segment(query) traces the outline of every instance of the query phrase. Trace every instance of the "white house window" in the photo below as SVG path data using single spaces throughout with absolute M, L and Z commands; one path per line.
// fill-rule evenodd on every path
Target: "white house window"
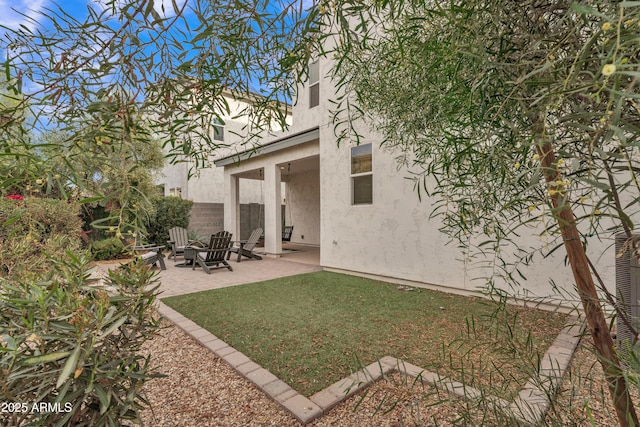
M 214 140 L 219 141 L 224 141 L 224 122 L 217 118 L 214 121 L 214 129 L 213 127 L 214 135 Z
M 372 144 L 365 144 L 351 148 L 351 193 L 352 205 L 372 204 L 373 200 L 372 181 L 373 176 L 372 169 Z
M 309 108 L 315 107 L 319 105 L 319 99 L 320 95 L 319 88 L 319 64 L 317 60 L 309 65 L 309 97 L 310 101 L 309 104 Z
M 175 188 L 170 188 L 169 192 L 169 196 L 177 197 L 181 198 L 181 188 L 179 187 Z

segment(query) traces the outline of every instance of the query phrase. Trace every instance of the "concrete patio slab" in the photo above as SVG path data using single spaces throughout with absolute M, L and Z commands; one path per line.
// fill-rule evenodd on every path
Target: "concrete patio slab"
M 273 279 L 323 270 L 320 266 L 312 263 L 292 262 L 284 258 L 265 258 L 261 260 L 245 259 L 238 263 L 233 258 L 229 262 L 234 270 L 220 269 L 212 270 L 211 274 L 207 274 L 200 268 L 195 269 L 176 267 L 179 263 L 168 262 L 166 270 L 160 271 L 159 277 L 160 281 L 160 298 L 191 293 Z

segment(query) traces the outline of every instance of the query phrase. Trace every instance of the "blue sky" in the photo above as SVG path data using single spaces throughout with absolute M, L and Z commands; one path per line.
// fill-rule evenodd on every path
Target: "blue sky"
M 38 11 L 51 2 L 44 0 L 0 0 L 0 25 L 12 28 L 16 28 L 21 24 L 30 25 L 30 21 L 20 14 L 21 13 L 37 20 L 39 15 Z M 76 3 L 71 1 L 68 3 Z
M 62 8 L 66 13 L 76 18 L 81 22 L 85 20 L 87 15 L 87 8 L 93 8 L 100 11 L 105 3 L 122 2 L 133 2 L 137 0 L 15 0 L 0 0 L 0 26 L 17 29 L 21 24 L 31 28 L 37 23 L 42 23 L 47 27 L 52 24 L 43 14 L 51 15 L 46 9 L 52 9 L 55 15 L 58 8 Z M 154 0 L 154 7 L 159 14 L 168 17 L 174 16 L 173 4 L 174 1 L 179 8 L 193 0 Z M 297 1 L 301 1 L 304 9 L 310 8 L 315 0 L 275 0 L 270 4 L 277 10 L 282 6 L 281 2 L 291 1 L 294 5 Z M 23 84 L 23 89 L 26 94 L 39 87 L 24 79 Z M 251 90 L 255 92 L 261 92 L 256 80 L 250 79 L 252 86 Z M 186 18 L 188 22 L 191 14 L 187 7 Z M 5 32 L 0 27 L 0 34 Z M 0 56 L 4 56 L 4 52 L 0 52 Z
M 31 21 L 23 15 L 25 15 L 38 21 L 41 16 L 41 11 L 46 8 L 50 8 L 55 9 L 57 4 L 64 8 L 70 15 L 77 17 L 82 17 L 86 15 L 86 10 L 88 6 L 99 8 L 101 3 L 105 3 L 108 0 L 59 0 L 55 2 L 52 0 L 0 0 L 0 25 L 15 28 L 21 24 L 31 26 Z M 163 5 L 166 16 L 173 16 L 173 11 L 172 0 L 155 0 L 154 7 L 160 14 L 163 14 Z M 303 0 L 303 7 L 306 9 L 313 5 L 313 0 Z M 175 0 L 179 7 L 183 5 L 185 0 Z
M 21 24 L 31 26 L 32 22 L 27 17 L 37 20 L 42 16 L 41 11 L 46 8 L 56 9 L 55 3 L 51 0 L 0 0 L 0 25 L 12 28 L 16 28 Z M 57 4 L 63 7 L 65 11 L 76 17 L 86 16 L 86 10 L 88 6 L 100 8 L 101 0 L 58 0 Z M 155 9 L 161 13 L 162 9 L 162 4 L 164 1 L 165 10 L 169 16 L 172 14 L 173 9 L 171 0 L 155 0 Z M 175 1 L 180 5 L 183 1 Z

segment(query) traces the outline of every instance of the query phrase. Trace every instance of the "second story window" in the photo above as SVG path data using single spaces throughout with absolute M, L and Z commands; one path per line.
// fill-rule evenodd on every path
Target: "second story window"
M 309 108 L 315 107 L 319 105 L 319 99 L 320 95 L 319 86 L 319 62 L 315 61 L 309 65 Z
M 224 122 L 221 120 L 216 118 L 214 121 L 214 129 L 213 127 L 214 134 L 213 136 L 215 141 L 224 141 Z

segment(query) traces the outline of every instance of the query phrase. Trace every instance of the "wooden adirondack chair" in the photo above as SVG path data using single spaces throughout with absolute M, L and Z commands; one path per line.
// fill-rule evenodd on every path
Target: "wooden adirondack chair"
M 185 247 L 189 244 L 187 233 L 187 229 L 180 227 L 174 227 L 169 230 L 169 242 L 171 246 L 171 253 L 168 258 L 171 259 L 172 255 L 175 263 L 178 255 L 184 255 L 184 251 Z
M 140 260 L 146 265 L 156 266 L 158 263 L 162 271 L 166 269 L 163 250 L 167 248 L 163 245 L 145 244 L 134 244 L 126 246 L 134 257 L 134 260 L 124 265 L 129 265 Z
M 150 265 L 154 266 L 159 263 L 161 270 L 166 270 L 166 266 L 164 260 L 164 255 L 162 252 L 163 249 L 167 249 L 162 245 L 145 245 L 143 246 L 139 246 L 133 247 L 133 250 L 140 254 L 139 257 L 143 260 L 146 265 Z
M 227 267 L 230 271 L 234 271 L 225 259 L 231 246 L 231 240 L 232 234 L 225 231 L 221 231 L 211 236 L 210 242 L 208 248 L 197 248 L 198 253 L 197 254 L 192 269 L 199 266 L 210 275 L 212 267 L 213 268 Z
M 259 260 L 263 259 L 258 255 L 252 252 L 261 236 L 263 231 L 259 226 L 258 228 L 254 229 L 252 233 L 249 238 L 245 241 L 238 241 L 239 246 L 233 246 L 231 247 L 227 256 L 227 261 L 230 257 L 232 252 L 238 254 L 237 262 L 240 262 L 242 256 Z

